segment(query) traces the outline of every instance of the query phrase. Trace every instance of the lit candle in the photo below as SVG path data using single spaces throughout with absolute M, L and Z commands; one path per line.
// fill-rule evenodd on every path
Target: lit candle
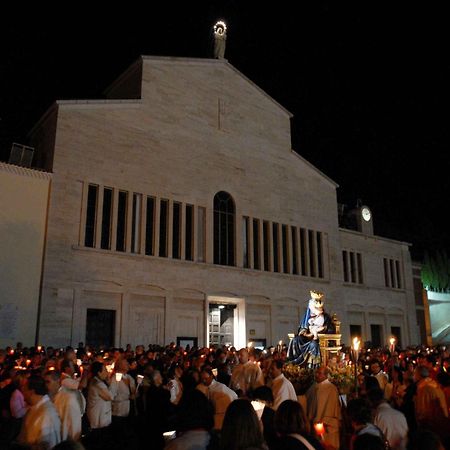
M 356 336 L 353 340 L 353 349 L 356 353 L 357 352 L 359 351 L 360 341 Z
M 315 424 L 314 423 L 314 428 L 317 434 L 322 440 L 322 441 L 324 440 L 325 428 L 323 423 L 319 422 Z
M 265 405 L 264 403 L 256 400 L 252 401 L 251 402 L 251 403 L 254 409 L 257 414 L 258 418 L 261 419 Z
M 116 373 L 115 376 L 117 382 L 118 380 L 118 382 L 122 380 L 123 374 L 121 373 Z
M 359 349 L 360 345 L 360 341 L 358 337 L 353 338 L 353 344 L 352 351 L 354 358 L 354 383 L 355 395 L 358 396 L 357 374 L 358 366 Z
M 40 346 L 38 346 L 37 349 L 38 352 L 41 352 L 42 347 Z
M 390 343 L 390 349 L 391 355 L 393 352 L 394 354 L 395 348 L 396 339 L 393 337 L 391 337 L 389 341 Z

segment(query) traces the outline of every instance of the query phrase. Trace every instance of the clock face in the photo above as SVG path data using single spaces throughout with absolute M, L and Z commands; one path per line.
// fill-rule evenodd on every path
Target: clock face
M 362 216 L 365 221 L 370 221 L 371 217 L 371 213 L 369 209 L 370 208 L 364 207 L 361 211 Z

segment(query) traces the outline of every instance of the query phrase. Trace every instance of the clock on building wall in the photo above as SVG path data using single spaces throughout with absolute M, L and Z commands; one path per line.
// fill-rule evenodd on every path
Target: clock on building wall
M 367 222 L 369 222 L 371 219 L 372 215 L 370 209 L 367 207 L 365 206 L 361 208 L 361 214 L 363 219 Z

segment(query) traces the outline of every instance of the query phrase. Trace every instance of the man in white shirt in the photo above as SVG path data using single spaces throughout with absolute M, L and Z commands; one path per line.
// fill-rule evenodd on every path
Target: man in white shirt
M 214 428 L 220 430 L 222 426 L 226 410 L 231 402 L 237 398 L 237 394 L 231 389 L 215 380 L 212 371 L 208 366 L 202 369 L 200 376 L 201 378 L 201 382 L 197 387 L 211 402 L 214 407 Z
M 368 398 L 371 405 L 375 411 L 373 423 L 381 429 L 385 437 L 389 442 L 390 448 L 393 450 L 406 450 L 408 427 L 406 419 L 403 413 L 391 407 L 384 398 L 383 391 L 379 388 L 368 390 Z
M 230 388 L 235 391 L 240 391 L 244 397 L 245 396 L 258 387 L 264 385 L 264 378 L 259 365 L 249 361 L 248 349 L 242 348 L 239 352 L 238 356 L 239 358 L 239 364 L 235 366 L 232 372 L 230 383 Z
M 284 376 L 282 372 L 282 368 L 284 364 L 281 360 L 274 360 L 271 364 L 269 371 L 272 381 L 271 387 L 274 399 L 273 407 L 272 408 L 276 411 L 281 403 L 285 400 L 291 400 L 298 401 L 296 393 L 294 388 L 291 382 Z
M 315 377 L 316 383 L 307 391 L 307 411 L 308 419 L 313 423 L 323 423 L 325 428 L 324 441 L 330 449 L 332 448 L 339 449 L 339 432 L 341 416 L 341 409 L 338 390 L 334 384 L 330 382 L 328 378 L 329 372 L 326 367 L 319 367 L 315 373 Z
M 99 429 L 107 427 L 111 424 L 112 419 L 111 414 L 111 404 L 116 394 L 115 389 L 117 385 L 108 386 L 109 375 L 104 364 L 96 360 L 91 367 L 91 371 L 92 377 L 89 383 L 87 405 L 87 415 L 91 429 Z
M 47 391 L 44 379 L 40 376 L 32 374 L 24 385 L 23 392 L 25 400 L 30 406 L 30 407 L 24 419 L 19 437 L 19 442 L 29 446 L 33 446 L 51 449 L 61 441 L 61 422 L 57 412 L 48 395 L 46 395 Z
M 388 382 L 389 381 L 388 376 L 385 372 L 381 370 L 381 368 L 380 364 L 378 360 L 373 360 L 370 367 L 372 374 L 377 380 L 381 389 L 384 391 L 386 386 Z
M 70 439 L 76 441 L 81 438 L 82 424 L 82 417 L 85 411 L 86 405 L 86 401 L 82 393 L 78 390 L 79 380 L 71 378 L 67 373 L 60 374 L 58 371 L 48 371 L 44 376 L 47 386 L 53 390 L 54 386 L 58 386 L 57 390 L 51 397 L 59 416 L 61 420 L 61 436 L 62 440 Z M 66 370 L 65 363 L 63 362 L 61 369 Z M 71 372 L 72 368 L 67 368 L 67 372 Z

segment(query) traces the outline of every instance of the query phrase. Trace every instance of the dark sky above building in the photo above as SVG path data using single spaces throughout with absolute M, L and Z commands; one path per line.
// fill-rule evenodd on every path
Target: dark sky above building
M 65 4 L 64 9 L 12 11 L 4 15 L 0 30 L 0 160 L 7 160 L 12 142 L 27 143 L 26 134 L 55 99 L 102 98 L 104 89 L 140 55 L 211 57 L 213 48 L 212 27 L 216 20 L 223 19 L 229 24 L 225 58 L 292 113 L 292 142 L 295 150 L 339 184 L 338 200 L 351 208 L 359 198 L 373 210 L 375 234 L 413 243 L 412 254 L 417 258 L 426 250 L 446 249 L 450 253 L 450 222 L 447 218 L 450 193 L 449 119 L 450 89 L 448 18 L 440 7 L 425 2 L 418 5 L 404 2 L 400 4 L 356 2 L 296 2 L 296 11 L 292 9 L 293 1 L 265 2 L 229 0 L 231 1 L 166 2 L 167 6 L 129 2 L 116 7 L 107 3 L 108 10 L 93 9 L 92 3 Z

